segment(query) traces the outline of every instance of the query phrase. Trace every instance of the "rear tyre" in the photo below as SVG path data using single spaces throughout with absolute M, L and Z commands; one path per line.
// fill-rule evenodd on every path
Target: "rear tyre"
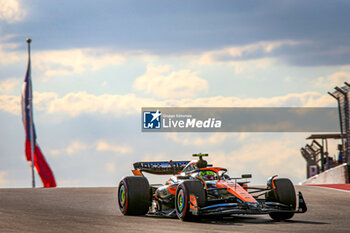
M 266 201 L 278 202 L 286 205 L 290 207 L 289 211 L 290 210 L 295 210 L 296 206 L 296 195 L 294 186 L 290 180 L 286 178 L 275 178 L 273 181 L 275 188 L 275 190 L 273 190 L 269 193 L 266 196 Z M 286 212 L 272 212 L 274 213 L 269 213 L 270 217 L 275 220 L 277 221 L 286 220 L 292 218 L 294 215 L 294 213 Z
M 190 212 L 190 194 L 196 195 L 197 199 L 197 203 L 198 207 L 202 207 L 205 205 L 206 201 L 206 193 L 203 185 L 201 181 L 194 180 L 192 181 L 184 181 L 182 184 L 178 185 L 175 197 L 175 205 L 176 213 L 179 219 L 183 221 L 189 221 L 193 220 L 195 216 Z
M 138 176 L 130 176 L 122 179 L 119 184 L 118 191 L 118 202 L 120 210 L 124 215 L 144 215 L 148 212 L 150 204 L 150 188 L 148 180 L 144 177 Z

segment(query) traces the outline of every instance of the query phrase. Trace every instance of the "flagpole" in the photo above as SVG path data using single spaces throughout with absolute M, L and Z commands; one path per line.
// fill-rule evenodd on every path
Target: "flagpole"
M 35 141 L 34 134 L 33 117 L 32 98 L 32 89 L 31 74 L 31 70 L 29 67 L 29 79 L 27 85 L 31 85 L 29 87 L 29 93 L 28 97 L 29 103 L 30 117 L 29 121 L 30 127 L 30 134 L 31 154 L 31 158 L 32 164 L 31 162 L 32 178 L 32 188 L 35 188 L 35 181 L 34 162 L 34 150 L 35 144 L 34 146 Z M 31 40 L 29 37 L 26 41 L 28 46 L 28 65 L 31 66 L 30 59 L 30 46 Z

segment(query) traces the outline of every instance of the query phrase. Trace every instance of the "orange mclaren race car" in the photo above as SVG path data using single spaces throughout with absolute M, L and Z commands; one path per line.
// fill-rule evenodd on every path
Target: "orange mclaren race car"
M 119 183 L 118 192 L 118 201 L 121 212 L 125 215 L 141 215 L 150 214 L 166 216 L 176 216 L 182 220 L 190 220 L 198 216 L 215 215 L 226 216 L 240 214 L 269 214 L 272 219 L 277 220 L 283 220 L 292 218 L 295 213 L 302 213 L 306 212 L 307 208 L 301 192 L 298 193 L 298 202 L 293 184 L 289 179 L 274 176 L 268 179 L 266 187 L 252 187 L 248 186 L 250 174 L 243 175 L 239 178 L 230 178 L 227 174 L 227 169 L 210 165 L 202 158 L 208 154 L 193 154 L 200 159 L 189 161 L 149 162 L 140 162 L 134 163 L 133 176 L 124 177 Z M 174 175 L 163 185 L 150 185 L 146 177 L 144 177 L 143 172 L 147 172 L 153 174 Z

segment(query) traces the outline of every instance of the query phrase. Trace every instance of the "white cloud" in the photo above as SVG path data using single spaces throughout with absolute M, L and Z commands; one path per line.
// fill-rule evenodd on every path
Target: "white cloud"
M 8 93 L 14 90 L 14 88 L 20 84 L 20 80 L 15 78 L 11 78 L 1 81 L 0 82 L 0 92 L 4 93 Z
M 228 167 L 230 175 L 236 177 L 244 173 L 253 173 L 253 182 L 257 184 L 264 184 L 267 178 L 276 174 L 282 177 L 291 178 L 295 184 L 305 179 L 305 162 L 300 153 L 300 147 L 306 144 L 304 140 L 308 133 L 289 134 L 291 133 L 246 133 L 238 134 L 214 133 L 210 135 L 202 135 L 184 134 L 179 135 L 175 133 L 170 133 L 164 136 L 172 140 L 178 144 L 192 146 L 200 146 L 202 152 L 209 153 L 208 162 L 215 166 Z M 336 141 L 330 147 L 330 151 L 336 151 Z M 233 146 L 232 141 L 237 143 Z
M 78 74 L 91 71 L 96 71 L 108 66 L 121 64 L 127 60 L 130 61 L 134 59 L 137 60 L 150 62 L 158 58 L 156 56 L 143 51 L 136 51 L 122 52 L 120 53 L 111 51 L 107 48 L 76 48 L 78 49 L 62 50 L 49 50 L 33 53 L 32 58 L 33 66 L 38 69 L 41 70 L 44 75 L 44 81 L 54 76 Z
M 132 152 L 133 151 L 131 147 L 127 146 L 124 146 L 112 144 L 107 142 L 103 140 L 101 140 L 97 142 L 96 149 L 98 151 L 108 151 L 120 154 L 128 154 Z
M 148 64 L 146 73 L 136 79 L 134 83 L 134 88 L 145 92 L 161 98 L 175 98 L 192 97 L 199 93 L 208 89 L 207 81 L 199 77 L 198 77 L 196 73 L 189 70 L 183 70 L 170 72 L 170 66 L 160 66 L 156 67 Z
M 3 64 L 8 64 L 16 62 L 23 61 L 26 59 L 26 54 L 23 52 L 14 52 L 13 49 L 16 49 L 19 45 L 20 44 L 1 42 L 3 41 L 7 39 L 7 38 L 0 40 L 1 44 L 0 42 L 0 63 Z M 9 38 L 11 38 L 11 36 L 6 36 Z
M 33 66 L 43 71 L 46 79 L 47 79 L 53 76 L 67 75 L 77 73 L 81 73 L 89 71 L 95 71 L 109 65 L 114 65 L 122 63 L 125 59 L 125 56 L 121 54 L 108 52 L 102 49 L 96 49 L 86 48 L 84 49 L 60 50 L 51 50 L 39 52 L 35 52 L 33 55 Z
M 259 73 L 258 69 L 259 70 L 265 70 L 272 67 L 272 66 L 281 65 L 279 64 L 275 64 L 277 63 L 275 58 L 267 58 L 266 57 L 262 58 L 249 60 L 239 61 L 228 61 L 227 64 L 234 67 L 236 75 L 237 74 L 241 74 L 248 71 L 249 72 L 253 70 L 251 69 L 257 70 L 256 73 Z M 255 77 L 254 77 L 252 78 L 257 78 Z
M 9 183 L 7 179 L 6 180 L 7 172 L 8 171 L 0 171 L 0 186 L 5 185 Z
M 294 78 L 290 76 L 286 76 L 285 78 L 284 76 L 284 82 L 288 83 L 294 80 Z
M 166 138 L 171 140 L 177 143 L 187 146 L 195 146 L 220 145 L 224 143 L 228 140 L 240 141 L 244 141 L 247 137 L 247 133 L 243 132 L 241 133 L 212 133 L 208 135 L 209 134 L 202 135 L 204 134 L 192 134 L 188 133 L 184 134 L 173 133 L 169 133 L 165 135 Z
M 52 149 L 48 151 L 50 152 L 49 153 L 54 156 L 57 156 L 61 155 L 62 151 L 63 150 L 57 149 Z
M 116 171 L 116 166 L 113 162 L 109 162 L 105 164 L 107 171 L 113 173 Z
M 9 23 L 13 23 L 21 21 L 24 19 L 27 13 L 20 4 L 21 3 L 17 0 L 0 0 L 0 21 L 6 21 Z
M 344 86 L 344 82 L 350 82 L 350 74 L 345 72 L 337 72 L 335 73 L 334 73 L 325 78 L 326 77 L 321 77 L 317 78 L 317 80 L 316 85 L 320 87 L 324 87 L 329 89 L 334 87 L 339 86 L 339 87 Z
M 268 97 L 248 98 L 243 99 L 236 97 L 227 97 L 219 96 L 203 98 L 192 99 L 183 99 L 179 101 L 167 101 L 176 106 L 191 107 L 197 106 L 200 107 L 321 107 L 335 105 L 334 101 L 331 97 L 327 95 L 323 95 L 317 92 L 305 92 L 303 93 L 298 93 L 288 94 L 283 96 L 279 96 L 267 98 Z
M 247 139 L 241 143 L 242 145 L 239 149 L 234 149 L 228 153 L 220 151 L 216 151 L 210 152 L 214 156 L 210 156 L 209 162 L 217 166 L 228 167 L 231 175 L 236 176 L 240 173 L 251 172 L 253 173 L 253 178 L 261 184 L 268 177 L 277 174 L 281 177 L 293 178 L 296 183 L 304 179 L 305 179 L 305 162 L 301 155 L 299 150 L 301 145 L 297 145 L 300 140 L 300 134 L 286 134 L 282 135 L 277 139 L 270 139 L 264 136 L 253 134 L 248 135 Z
M 20 101 L 20 96 L 2 95 L 0 95 L 0 110 L 8 112 L 15 115 L 19 115 L 21 110 Z
M 131 61 L 152 62 L 157 60 L 158 56 L 152 54 L 145 51 L 135 51 L 117 52 L 110 49 L 111 48 L 81 48 L 61 50 L 46 50 L 42 51 L 32 50 L 31 55 L 32 68 L 36 70 L 41 74 L 44 81 L 56 76 L 79 74 L 86 72 L 94 72 L 108 66 L 118 65 L 126 61 Z M 11 43 L 5 42 L 18 36 L 14 35 L 4 35 L 0 40 L 0 63 L 7 64 L 19 62 L 26 62 L 27 58 L 27 55 L 26 51 L 20 50 L 15 50 L 26 43 Z
M 54 156 L 58 156 L 64 154 L 73 155 L 81 152 L 86 150 L 90 148 L 90 147 L 88 144 L 78 140 L 74 141 L 73 141 L 70 145 L 63 149 L 52 149 L 50 150 L 50 154 Z
M 45 81 L 53 77 L 57 77 L 67 75 L 79 74 L 87 72 L 93 72 L 112 65 L 118 65 L 127 61 L 145 61 L 149 64 L 160 59 L 156 56 L 146 51 L 139 51 L 117 52 L 112 51 L 108 48 L 75 48 L 77 49 L 57 50 L 32 51 L 32 60 L 33 68 L 39 71 Z M 161 98 L 177 98 L 194 97 L 195 95 L 208 89 L 208 85 L 207 81 L 199 77 L 197 73 L 187 69 L 176 71 L 171 71 L 170 66 L 156 66 L 149 65 L 145 74 L 139 77 L 134 83 L 134 88 Z M 280 41 L 260 42 L 239 47 L 232 47 L 219 50 L 210 51 L 195 55 L 191 54 L 184 54 L 178 59 L 188 60 L 189 64 L 195 65 L 198 64 L 203 65 L 221 62 L 227 63 L 235 67 L 235 73 L 241 73 L 252 68 L 265 69 L 275 63 L 275 59 L 264 56 L 253 56 L 248 60 L 236 59 L 256 53 L 260 53 L 267 54 L 282 46 L 294 46 L 303 43 L 287 40 Z M 24 44 L 2 43 L 0 46 L 0 62 L 6 64 L 27 60 L 27 53 L 19 51 L 15 52 L 12 50 Z M 12 35 L 6 36 L 11 37 Z
M 295 46 L 300 44 L 304 42 L 300 42 L 289 40 L 281 40 L 279 41 L 264 41 L 248 45 L 231 47 L 223 49 L 210 51 L 202 53 L 196 63 L 201 65 L 205 65 L 210 64 L 217 62 L 231 62 L 243 58 L 249 60 L 258 57 L 260 53 L 265 55 L 272 52 L 274 50 L 283 46 Z
M 175 142 L 179 143 L 183 145 L 193 146 L 212 145 L 216 145 L 220 144 L 229 138 L 235 137 L 239 139 L 239 135 L 235 134 L 215 133 L 211 134 L 208 136 L 199 136 L 201 135 L 195 136 L 186 134 L 186 135 L 181 134 L 181 136 L 177 133 L 168 133 L 167 135 L 166 133 L 166 138 L 170 139 Z
M 121 95 L 97 95 L 89 94 L 85 92 L 79 92 L 75 93 L 70 93 L 60 98 L 51 93 L 42 93 L 46 96 L 50 96 L 53 98 L 50 99 L 39 97 L 42 94 L 36 93 L 38 97 L 34 96 L 34 98 L 37 98 L 42 101 L 39 105 L 44 103 L 45 107 L 45 111 L 50 114 L 56 114 L 67 115 L 75 117 L 81 114 L 88 113 L 111 114 L 117 117 L 120 117 L 128 115 L 135 114 L 139 112 L 143 104 L 150 104 L 147 106 L 155 106 L 158 102 L 152 99 L 142 98 L 137 97 L 133 94 Z
M 74 141 L 70 146 L 66 148 L 66 150 L 67 154 L 71 155 L 88 149 L 89 147 L 88 145 L 80 141 Z
M 82 92 L 70 93 L 60 98 L 56 93 L 48 92 L 43 93 L 35 92 L 34 95 L 35 110 L 50 114 L 54 114 L 57 118 L 61 117 L 66 118 L 67 116 L 76 117 L 82 114 L 110 114 L 116 117 L 123 117 L 125 116 L 139 114 L 142 107 L 148 106 L 167 107 L 321 107 L 336 106 L 334 99 L 328 95 L 315 92 L 309 92 L 289 94 L 283 96 L 279 96 L 267 98 L 248 98 L 244 99 L 236 97 L 228 97 L 218 96 L 202 98 L 196 98 L 170 99 L 161 101 L 150 98 L 140 98 L 133 94 L 119 95 L 95 95 Z M 0 95 L 0 110 L 6 111 L 15 114 L 20 114 L 20 96 Z
M 128 154 L 132 152 L 134 150 L 130 147 L 125 145 L 119 145 L 111 144 L 105 141 L 106 140 L 101 140 L 91 143 L 87 143 L 79 140 L 75 140 L 70 143 L 67 147 L 60 149 L 52 149 L 50 150 L 50 154 L 54 156 L 65 155 L 72 155 L 77 154 L 83 151 L 94 149 L 97 151 L 109 151 L 122 154 Z

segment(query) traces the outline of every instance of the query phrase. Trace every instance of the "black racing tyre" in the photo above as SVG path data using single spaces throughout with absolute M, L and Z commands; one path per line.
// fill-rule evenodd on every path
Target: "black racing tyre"
M 150 199 L 150 188 L 148 180 L 144 177 L 140 176 L 131 176 L 125 177 L 120 181 L 118 188 L 118 202 L 120 210 L 124 215 L 144 215 L 148 212 L 150 204 L 151 204 Z
M 270 192 L 270 194 L 266 196 L 266 201 L 270 201 L 277 202 L 284 204 L 290 207 L 290 210 L 295 210 L 296 206 L 296 194 L 295 189 L 293 184 L 289 179 L 285 178 L 276 178 L 272 181 L 274 182 L 275 190 Z M 295 213 L 285 212 L 273 212 L 269 214 L 271 218 L 277 221 L 289 219 L 293 217 Z
M 183 221 L 189 221 L 194 219 L 194 217 L 190 211 L 190 194 L 194 194 L 197 198 L 197 203 L 199 208 L 205 206 L 206 200 L 206 193 L 203 185 L 201 181 L 195 180 L 191 180 L 193 181 L 185 181 L 179 185 L 178 186 L 176 191 L 175 200 L 175 205 L 176 213 L 179 219 Z

